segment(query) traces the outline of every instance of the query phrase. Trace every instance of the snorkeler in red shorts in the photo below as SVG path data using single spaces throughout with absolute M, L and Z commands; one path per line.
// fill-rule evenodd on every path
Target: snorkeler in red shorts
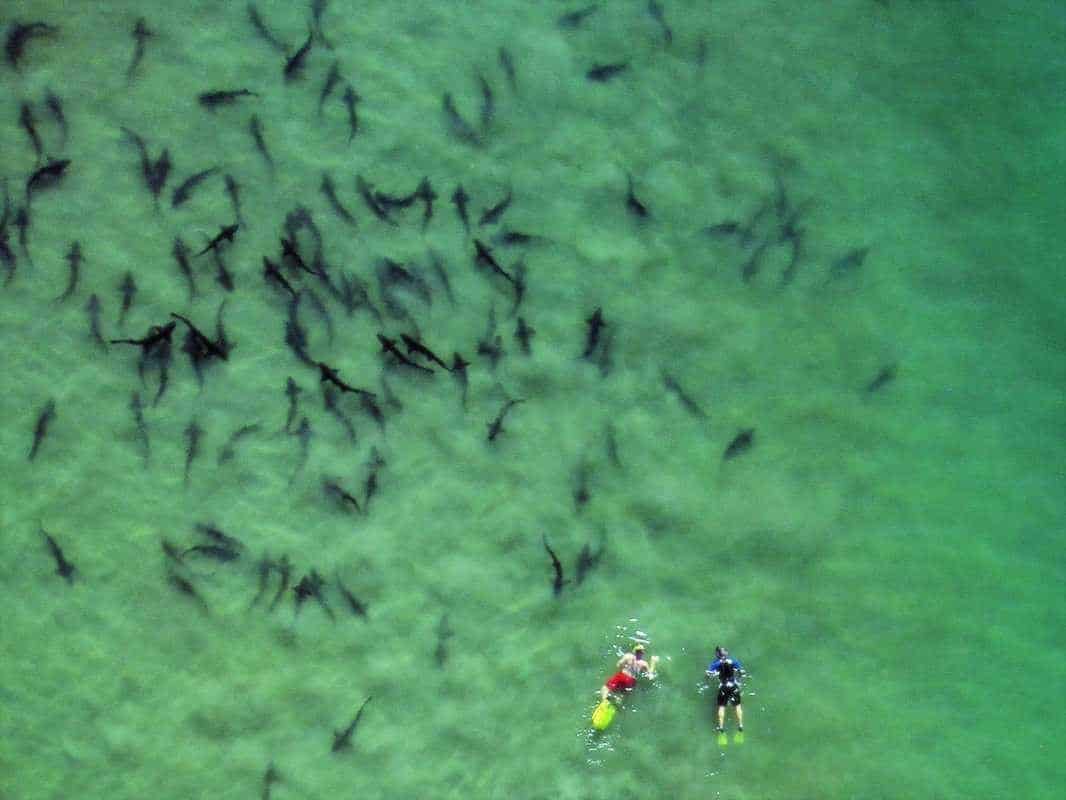
M 650 661 L 645 660 L 645 645 L 638 643 L 633 648 L 632 652 L 626 653 L 619 659 L 617 666 L 618 671 L 608 679 L 600 691 L 601 700 L 606 700 L 610 693 L 616 694 L 630 690 L 636 686 L 637 678 L 643 675 L 650 680 L 654 680 L 658 656 L 653 656 Z

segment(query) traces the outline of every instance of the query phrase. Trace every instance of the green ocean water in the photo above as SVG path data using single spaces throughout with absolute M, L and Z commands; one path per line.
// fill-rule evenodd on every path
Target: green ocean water
M 18 70 L 4 63 L 0 158 L 14 214 L 35 161 L 19 108 L 31 102 L 46 156 L 72 160 L 63 182 L 33 196 L 26 254 L 8 223 L 17 269 L 0 291 L 0 587 L 0 798 L 259 798 L 271 762 L 274 798 L 932 798 L 1057 797 L 1066 778 L 1062 686 L 1066 296 L 1061 245 L 1066 17 L 1059 2 L 662 2 L 672 42 L 642 2 L 604 2 L 576 29 L 556 25 L 568 3 L 331 3 L 301 79 L 283 81 L 284 56 L 255 34 L 244 3 L 18 3 L 3 5 L 1 23 L 48 21 L 59 34 L 29 41 Z M 285 299 L 261 279 L 261 257 L 277 258 L 286 215 L 298 206 L 313 213 L 331 269 L 359 275 L 382 307 L 374 272 L 385 257 L 427 276 L 432 302 L 404 292 L 413 321 L 344 310 L 311 276 L 289 277 L 323 297 L 334 327 L 302 305 L 310 352 L 383 399 L 383 430 L 347 396 L 356 442 L 323 406 L 317 375 L 284 345 Z M 156 406 L 157 371 L 138 379 L 136 348 L 93 343 L 84 306 L 97 293 L 105 337 L 139 337 L 177 311 L 210 331 L 223 298 L 231 359 L 208 366 L 201 390 L 176 337 L 169 387 Z M 606 735 L 588 732 L 597 690 L 635 636 L 663 658 L 659 680 L 635 693 Z M 703 670 L 720 643 L 746 665 L 746 742 L 717 743 Z M 175 235 L 198 251 L 233 215 L 220 173 L 238 180 L 244 223 L 224 256 L 236 289 L 223 291 L 208 255 L 194 261 L 200 296 L 192 300 L 170 253 Z M 452 377 L 384 366 L 375 334 L 413 331 L 434 349 L 471 360 L 467 408 Z M 514 339 L 511 288 L 482 270 L 449 198 L 462 182 L 476 232 L 509 270 L 523 258 L 528 287 L 518 312 L 537 330 L 527 357 Z M 311 600 L 296 614 L 291 587 L 273 611 L 255 604 L 258 560 L 285 555 L 297 579 L 317 569 L 335 620 Z M 395 227 L 372 217 L 355 188 L 356 173 L 385 193 L 407 194 L 427 175 L 439 197 L 424 231 L 419 206 L 395 212 Z M 207 521 L 244 542 L 240 559 L 168 565 L 160 540 L 192 548 Z M 441 107 L 444 92 L 475 126 L 482 103 L 479 75 L 491 86 L 496 108 L 478 146 L 457 140 Z M 260 2 L 258 11 L 291 52 L 307 37 L 308 5 Z M 175 163 L 157 210 L 123 125 Z M 367 513 L 350 514 L 322 492 L 324 476 L 362 496 L 373 448 L 386 460 Z M 359 96 L 359 130 L 350 143 L 341 83 L 318 116 L 318 93 L 334 59 Z M 600 306 L 609 326 L 611 368 L 581 358 L 587 319 Z M 290 375 L 313 433 L 306 463 L 284 428 Z M 792 281 L 783 281 L 790 248 L 774 239 L 784 201 L 806 233 Z M 235 87 L 260 93 L 210 113 L 195 102 L 199 92 Z M 506 354 L 494 369 L 476 351 L 493 311 Z M 186 205 L 172 209 L 169 195 L 183 178 L 219 166 Z M 340 221 L 318 188 L 326 170 L 358 224 Z M 707 235 L 707 225 L 755 219 L 755 241 Z M 60 304 L 73 240 L 85 254 L 78 291 Z M 154 33 L 132 81 L 126 78 L 139 16 Z M 42 525 L 78 569 L 72 585 L 56 574 Z M 44 105 L 48 89 L 62 99 L 70 133 L 65 146 Z M 34 422 L 50 398 L 57 414 L 31 463 Z M 202 452 L 183 481 L 189 421 L 203 427 Z M 332 741 L 370 696 L 349 750 L 331 753 Z M 499 224 L 477 227 L 478 216 L 511 189 L 514 200 Z M 246 130 L 255 113 L 277 166 L 268 170 Z M 485 430 L 507 398 L 522 398 L 493 443 Z M 604 84 L 584 78 L 592 65 L 627 62 L 628 69 Z M 578 585 L 574 565 L 586 543 L 604 556 Z M 556 598 L 544 536 L 563 562 L 568 582 Z M 139 291 L 121 327 L 119 284 L 130 271 Z M 145 459 L 129 400 L 141 394 L 150 450 Z M 503 228 L 538 235 L 524 248 L 493 243 Z M 366 619 L 348 614 L 337 577 L 367 605 Z M 700 418 L 664 386 L 664 371 L 706 412 Z M 249 423 L 261 426 L 219 463 L 229 435 Z M 197 588 L 208 611 L 167 581 L 175 570 Z M 751 427 L 751 450 L 724 460 L 729 441 Z M 649 217 L 626 210 L 627 173 Z M 448 272 L 454 304 L 430 267 L 434 252 Z M 861 267 L 832 269 L 855 248 L 869 248 Z M 864 388 L 892 363 L 896 377 L 874 393 Z M 512 88 L 497 57 L 503 46 L 516 66 Z M 583 472 L 590 500 L 579 509 L 573 496 Z M 742 274 L 762 242 L 757 272 Z

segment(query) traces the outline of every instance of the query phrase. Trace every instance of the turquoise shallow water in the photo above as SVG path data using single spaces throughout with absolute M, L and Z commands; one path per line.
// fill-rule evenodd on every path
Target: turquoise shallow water
M 28 43 L 20 70 L 0 69 L 6 107 L 0 150 L 14 215 L 35 155 L 18 116 L 29 101 L 47 155 L 72 160 L 62 183 L 33 197 L 27 257 L 9 220 L 17 271 L 0 293 L 0 582 L 8 599 L 0 628 L 0 797 L 257 797 L 270 762 L 281 776 L 272 797 L 1053 797 L 1062 784 L 1064 337 L 1061 257 L 1064 18 L 1053 2 L 1002 15 L 990 4 L 878 2 L 663 4 L 671 45 L 643 3 L 606 2 L 577 29 L 559 28 L 567 3 L 347 4 L 333 0 L 321 16 L 332 50 L 315 43 L 301 80 L 282 81 L 282 55 L 253 33 L 244 4 L 20 4 L 5 19 L 49 21 L 60 33 Z M 356 441 L 324 407 L 316 373 L 284 345 L 285 301 L 260 278 L 262 255 L 276 257 L 286 215 L 299 205 L 313 213 L 331 269 L 362 277 L 384 318 L 346 311 L 310 276 L 286 275 L 321 295 L 335 330 L 303 305 L 309 351 L 360 387 L 397 396 L 381 429 L 350 396 L 342 401 Z M 138 382 L 135 348 L 95 346 L 84 307 L 98 293 L 105 336 L 138 337 L 176 311 L 209 330 L 223 298 L 231 360 L 209 366 L 201 391 L 176 338 L 169 390 L 154 407 L 157 372 Z M 244 223 L 225 256 L 236 290 L 219 287 L 208 255 L 194 262 L 201 295 L 192 302 L 170 253 L 175 235 L 197 250 L 234 215 L 218 175 L 176 210 L 169 195 L 188 174 L 217 165 L 239 182 Z M 636 693 L 606 736 L 589 735 L 589 713 L 618 652 L 639 633 L 663 659 L 660 680 Z M 702 670 L 720 642 L 747 664 L 746 742 L 718 746 Z M 433 347 L 471 360 L 467 408 L 453 379 L 384 366 L 374 334 L 415 330 Z M 480 271 L 449 197 L 463 183 L 476 229 L 508 270 L 524 258 L 528 288 L 519 312 L 537 330 L 527 357 L 515 341 L 510 287 Z M 319 571 L 335 621 L 311 600 L 296 615 L 291 588 L 272 613 L 255 605 L 258 560 L 285 554 L 298 577 Z M 356 191 L 356 173 L 390 194 L 408 193 L 427 175 L 439 196 L 424 232 L 419 207 L 396 212 L 396 227 L 374 219 Z M 374 272 L 386 256 L 427 277 L 431 302 L 404 291 L 409 322 L 385 313 Z M 193 554 L 170 566 L 159 543 L 202 544 L 194 525 L 210 521 L 245 543 L 242 557 L 225 564 Z M 478 74 L 492 87 L 496 111 L 479 147 L 455 139 L 441 107 L 445 91 L 476 126 L 482 102 Z M 160 208 L 155 210 L 123 125 L 175 162 Z M 372 447 L 386 460 L 368 513 L 350 514 L 322 493 L 324 476 L 362 496 Z M 307 7 L 263 2 L 257 7 L 278 38 L 295 48 L 307 34 Z M 350 145 L 341 85 L 317 115 L 318 93 L 334 59 L 359 94 L 360 129 Z M 284 435 L 287 376 L 303 387 L 300 409 L 314 431 L 305 465 L 296 438 Z M 586 319 L 600 306 L 609 325 L 611 369 L 581 359 Z M 781 229 L 780 188 L 806 234 L 792 281 Z M 210 114 L 195 102 L 199 92 L 244 86 L 260 94 Z M 476 350 L 493 309 L 506 354 L 495 369 Z M 58 576 L 38 528 L 49 530 L 79 571 L 71 586 Z M 139 15 L 154 33 L 133 81 L 125 80 Z M 37 415 L 51 397 L 57 413 L 33 463 L 27 461 Z M 330 753 L 333 736 L 371 695 L 349 751 Z M 318 188 L 328 170 L 357 226 L 339 220 Z M 80 288 L 62 304 L 71 241 L 84 250 Z M 259 116 L 277 169 L 268 170 L 246 131 L 251 113 Z M 194 418 L 205 432 L 186 487 L 184 430 Z M 65 147 L 43 101 L 49 89 L 62 99 L 70 130 Z M 515 198 L 499 224 L 476 228 L 478 215 L 511 189 Z M 725 220 L 754 221 L 750 242 L 702 230 Z M 569 581 L 555 598 L 543 536 L 561 557 Z M 624 62 L 629 69 L 605 84 L 584 79 L 592 64 Z M 507 397 L 522 398 L 493 443 L 485 430 Z M 145 460 L 129 401 L 141 392 L 150 454 Z M 579 586 L 574 567 L 584 544 L 604 554 Z M 751 450 L 724 461 L 726 445 L 744 428 L 756 429 Z M 129 270 L 139 290 L 119 327 L 120 283 Z M 502 228 L 539 236 L 525 248 L 493 243 Z M 209 612 L 167 582 L 173 570 L 195 585 Z M 367 605 L 366 619 L 348 614 L 336 577 Z M 663 383 L 665 370 L 707 415 L 698 418 Z M 251 423 L 261 426 L 219 463 L 229 435 Z M 626 211 L 627 172 L 650 217 Z M 497 55 L 502 45 L 514 61 L 518 88 L 510 87 Z M 434 252 L 449 274 L 453 305 L 430 267 Z M 861 267 L 833 269 L 854 248 L 870 248 Z M 896 377 L 875 393 L 863 389 L 889 363 Z M 583 471 L 590 500 L 579 510 L 573 496 Z

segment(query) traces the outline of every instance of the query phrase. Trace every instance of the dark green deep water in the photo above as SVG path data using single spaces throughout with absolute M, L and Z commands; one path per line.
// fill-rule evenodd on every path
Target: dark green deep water
M 556 2 L 328 2 L 320 19 L 333 51 L 314 43 L 301 79 L 282 81 L 283 55 L 253 33 L 244 3 L 6 2 L 0 23 L 48 21 L 59 33 L 28 42 L 19 70 L 0 68 L 0 166 L 10 199 L 7 240 L 18 262 L 0 300 L 0 798 L 255 798 L 273 762 L 273 798 L 1056 798 L 1066 780 L 1063 711 L 1066 296 L 1062 256 L 1065 16 L 1060 2 L 662 2 L 671 44 L 643 2 L 605 1 L 579 28 L 561 29 L 555 19 L 581 6 Z M 285 299 L 261 279 L 261 257 L 277 258 L 286 215 L 299 206 L 313 214 L 332 276 L 359 276 L 384 317 L 346 311 L 315 276 L 286 273 L 324 301 L 334 336 L 306 298 L 300 309 L 310 352 L 383 402 L 383 430 L 347 395 L 356 442 L 323 406 L 317 375 L 284 345 Z M 176 310 L 210 331 L 223 298 L 231 359 L 208 366 L 200 389 L 176 333 L 169 388 L 156 406 L 157 370 L 138 381 L 136 347 L 94 345 L 84 307 L 96 292 L 106 337 L 139 337 Z M 637 634 L 664 658 L 659 681 L 637 692 L 606 736 L 587 732 L 596 689 Z M 719 642 L 748 665 L 746 742 L 717 745 L 702 670 Z M 467 409 L 452 377 L 383 365 L 374 334 L 418 331 L 430 347 L 471 360 Z M 223 291 L 209 255 L 193 261 L 200 295 L 192 301 L 170 252 L 176 235 L 196 251 L 233 216 L 222 175 L 240 183 L 244 223 L 224 255 L 236 288 Z M 518 312 L 536 331 L 529 357 L 517 346 L 510 285 L 480 268 L 449 197 L 463 183 L 476 230 L 509 272 L 522 259 L 528 288 Z M 258 561 L 285 555 L 296 579 L 317 569 L 335 622 L 312 599 L 296 616 L 291 588 L 271 614 L 256 597 Z M 47 157 L 71 159 L 63 182 L 32 197 L 27 257 L 14 221 L 35 156 L 18 114 L 30 102 Z M 395 227 L 373 218 L 356 189 L 356 173 L 385 193 L 407 194 L 427 175 L 438 196 L 424 231 L 419 206 L 395 212 Z M 245 545 L 232 563 L 191 554 L 170 566 L 159 544 L 202 545 L 195 523 L 213 522 Z M 375 273 L 386 256 L 425 276 L 431 293 L 400 292 L 408 320 L 385 308 Z M 373 447 L 386 461 L 367 513 L 351 514 L 323 494 L 324 476 L 362 496 Z M 175 165 L 157 210 L 123 125 Z M 264 0 L 257 8 L 290 49 L 306 38 L 308 7 Z M 314 432 L 303 468 L 297 437 L 284 436 L 287 376 L 303 387 L 300 410 Z M 581 359 L 586 319 L 600 306 L 608 323 L 609 365 Z M 196 104 L 198 92 L 236 87 L 260 93 L 212 113 Z M 481 138 L 475 145 L 455 138 L 441 106 L 446 91 Z M 494 370 L 476 351 L 493 310 L 505 355 Z M 39 528 L 43 525 L 78 569 L 71 586 L 57 575 Z M 62 304 L 67 250 L 76 239 L 84 254 L 80 287 Z M 179 209 L 169 195 L 190 173 L 221 168 Z M 37 415 L 51 398 L 57 413 L 33 463 L 27 461 Z M 330 753 L 333 736 L 371 695 L 349 751 Z M 129 83 L 134 23 L 142 14 L 154 35 Z M 326 170 L 357 224 L 339 220 L 318 188 Z M 194 419 L 205 433 L 186 487 L 184 430 Z M 478 216 L 510 189 L 515 199 L 498 224 L 476 228 Z M 65 146 L 44 102 L 49 89 L 62 100 L 70 135 Z M 562 559 L 569 581 L 555 598 L 544 536 Z M 272 174 L 247 132 L 257 114 L 277 167 Z M 522 399 L 493 443 L 485 430 L 507 397 Z M 625 61 L 629 69 L 604 84 L 585 80 L 590 66 Z M 318 93 L 335 58 L 344 79 L 318 115 Z M 367 619 L 351 616 L 334 582 L 338 576 L 367 606 Z M 574 566 L 585 543 L 604 555 L 578 586 Z M 349 144 L 345 83 L 359 92 L 359 131 Z M 129 403 L 141 395 L 150 450 L 145 458 Z M 120 327 L 120 283 L 130 271 L 139 290 Z M 753 447 L 726 461 L 725 447 L 742 429 L 755 429 Z M 798 262 L 780 234 L 790 219 L 804 231 Z M 541 237 L 519 248 L 494 243 L 505 228 Z M 209 612 L 167 582 L 173 571 L 195 586 Z M 482 130 L 480 74 L 493 91 L 495 110 Z M 713 237 L 703 229 L 733 219 L 751 234 Z M 697 415 L 663 385 L 666 372 L 705 414 Z M 502 45 L 514 61 L 518 87 L 510 86 L 497 56 Z M 627 172 L 648 217 L 626 210 Z M 220 464 L 230 433 L 259 424 Z M 434 252 L 449 274 L 453 304 L 431 266 Z M 890 364 L 896 377 L 872 393 L 865 388 Z M 573 493 L 584 472 L 590 499 L 578 510 Z M 441 620 L 453 633 L 436 657 Z M 382 374 L 401 406 L 386 404 Z

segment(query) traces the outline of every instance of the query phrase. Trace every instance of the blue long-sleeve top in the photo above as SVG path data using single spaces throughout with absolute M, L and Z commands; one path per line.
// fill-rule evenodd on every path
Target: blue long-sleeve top
M 734 681 L 738 680 L 740 675 L 744 671 L 741 663 L 738 659 L 730 658 L 724 659 L 715 659 L 708 667 L 707 672 L 716 675 L 721 682 Z

